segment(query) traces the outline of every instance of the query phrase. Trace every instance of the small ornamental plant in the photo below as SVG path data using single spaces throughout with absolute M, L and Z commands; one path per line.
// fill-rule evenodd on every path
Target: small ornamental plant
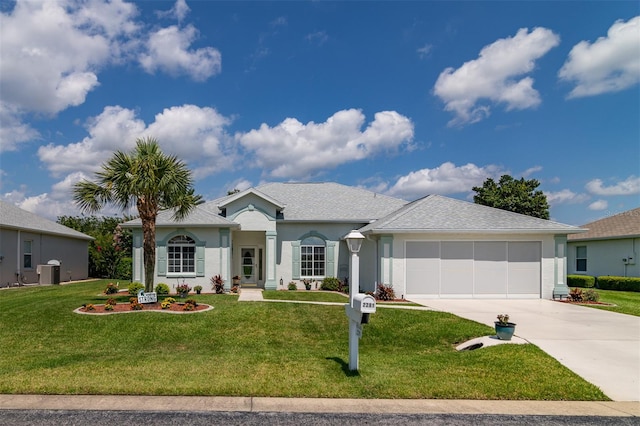
M 144 285 L 142 283 L 138 282 L 132 282 L 128 287 L 128 293 L 131 295 L 137 295 L 139 291 L 139 290 L 144 289 Z
M 131 310 L 137 311 L 135 310 L 141 310 L 143 309 L 143 305 L 139 303 L 137 301 L 132 303 L 131 302 L 130 308 L 131 306 Z
M 288 285 L 288 290 L 293 291 L 297 290 L 297 284 L 295 282 L 291 281 Z
M 167 302 L 171 304 L 176 302 L 176 299 L 172 297 L 168 297 L 164 299 L 164 302 Z
M 118 292 L 119 290 L 118 285 L 113 283 L 109 283 L 106 287 L 104 293 L 108 295 L 109 294 L 114 294 Z
M 167 295 L 169 294 L 170 290 L 169 286 L 165 283 L 160 283 L 156 285 L 155 292 L 159 295 Z
M 105 309 L 106 311 L 110 311 L 114 310 L 114 305 L 108 303 L 106 304 L 105 305 Z
M 108 298 L 110 299 L 107 299 L 106 304 L 111 305 L 116 305 L 117 303 L 116 299 L 112 298 Z
M 187 299 L 185 302 L 185 304 L 190 304 L 194 306 L 195 308 L 197 305 L 197 303 L 195 299 Z
M 509 315 L 507 314 L 501 314 L 497 315 L 497 323 L 500 325 L 506 326 L 509 325 Z
M 197 306 L 197 302 L 193 299 L 188 299 L 185 303 L 183 307 L 183 311 L 194 311 Z
M 194 291 L 195 290 L 197 294 L 201 294 L 201 292 L 203 288 L 201 285 L 197 285 L 194 287 Z
M 230 291 L 235 294 L 238 293 L 239 289 L 239 286 L 238 285 L 234 285 L 231 289 Z
M 387 301 L 391 301 L 395 299 L 395 293 L 393 289 L 392 285 L 387 285 L 380 283 L 377 287 L 375 295 L 376 300 Z
M 171 306 L 171 302 L 167 301 L 167 299 L 165 299 L 165 300 L 161 302 L 161 308 L 164 309 L 169 309 Z
M 189 284 L 181 284 L 176 287 L 176 293 L 182 296 L 183 297 L 185 296 L 193 289 L 187 285 Z
M 84 307 L 86 311 L 91 311 L 95 310 L 95 306 L 92 304 L 86 304 L 82 306 Z
M 212 288 L 216 294 L 220 294 L 224 293 L 224 280 L 219 274 L 214 276 L 210 279 L 212 286 Z

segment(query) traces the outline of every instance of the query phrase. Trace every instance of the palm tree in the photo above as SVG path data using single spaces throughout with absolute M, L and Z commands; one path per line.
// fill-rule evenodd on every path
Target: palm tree
M 126 212 L 135 204 L 142 223 L 145 278 L 145 291 L 149 292 L 153 291 L 156 245 L 155 240 L 157 215 L 163 209 L 174 209 L 173 220 L 183 220 L 202 200 L 201 195 L 195 195 L 190 171 L 182 161 L 173 156 L 165 155 L 160 149 L 157 141 L 153 138 L 136 139 L 136 147 L 130 154 L 118 151 L 102 166 L 102 170 L 96 173 L 96 182 L 83 180 L 75 184 L 73 190 L 75 203 L 85 212 L 95 213 L 102 209 L 105 204 L 110 203 Z

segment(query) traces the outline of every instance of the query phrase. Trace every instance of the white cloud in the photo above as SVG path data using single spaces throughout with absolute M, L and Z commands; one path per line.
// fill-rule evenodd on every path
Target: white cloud
M 425 44 L 425 45 L 417 49 L 416 51 L 421 59 L 423 59 L 427 58 L 430 54 L 433 47 L 431 44 Z
M 193 50 L 189 48 L 197 37 L 198 31 L 194 26 L 189 25 L 182 29 L 177 26 L 162 28 L 150 35 L 146 45 L 148 51 L 140 55 L 139 60 L 145 71 L 153 73 L 157 70 L 161 70 L 171 75 L 187 75 L 196 81 L 204 81 L 210 77 L 221 72 L 221 53 L 213 47 L 206 47 Z
M 166 109 L 155 116 L 155 121 L 148 126 L 131 110 L 117 106 L 106 107 L 100 115 L 89 120 L 87 127 L 89 135 L 79 142 L 66 145 L 56 145 L 50 144 L 39 148 L 38 153 L 40 159 L 54 176 L 60 176 L 66 173 L 76 172 L 93 173 L 117 150 L 130 151 L 135 145 L 135 140 L 140 137 L 150 136 L 156 138 L 165 152 L 177 155 L 181 159 L 189 163 L 196 179 L 233 167 L 234 152 L 231 145 L 232 139 L 223 129 L 232 121 L 211 108 L 202 108 L 192 105 L 184 105 Z
M 456 116 L 448 125 L 459 125 L 478 122 L 489 115 L 491 103 L 505 103 L 507 110 L 532 108 L 538 106 L 541 102 L 539 94 L 533 87 L 533 79 L 529 77 L 518 78 L 523 75 L 532 72 L 535 66 L 535 61 L 543 56 L 552 48 L 559 44 L 559 37 L 550 30 L 543 28 L 536 28 L 530 32 L 525 28 L 521 28 L 513 37 L 498 40 L 482 49 L 478 58 L 467 62 L 457 69 L 447 68 L 439 76 L 434 87 L 434 94 L 445 102 L 445 110 L 453 112 Z M 488 100 L 489 104 L 478 104 L 482 100 Z
M 590 210 L 599 211 L 604 210 L 608 208 L 608 202 L 605 200 L 597 200 L 589 205 L 588 208 Z
M 415 198 L 431 194 L 449 194 L 471 192 L 474 186 L 481 186 L 487 178 L 496 178 L 508 172 L 498 166 L 492 165 L 481 167 L 471 163 L 459 167 L 450 162 L 446 162 L 435 168 L 431 169 L 427 168 L 412 172 L 407 175 L 400 177 L 392 187 L 386 192 L 391 195 L 409 199 Z
M 581 203 L 587 201 L 590 197 L 586 194 L 579 194 L 572 191 L 568 189 L 564 189 L 559 191 L 554 192 L 548 191 L 544 191 L 544 193 L 547 198 L 547 200 L 550 205 L 571 204 Z
M 156 12 L 159 17 L 167 17 L 176 19 L 178 22 L 182 22 L 189 13 L 191 9 L 190 9 L 185 0 L 177 0 L 174 5 L 170 10 L 166 11 L 162 11 Z
M 531 175 L 538 172 L 543 170 L 543 167 L 541 166 L 534 166 L 524 171 L 522 174 L 523 177 L 527 178 Z
M 327 169 L 350 162 L 372 157 L 380 153 L 397 150 L 402 144 L 410 142 L 414 134 L 413 124 L 410 119 L 394 111 L 385 111 L 376 113 L 373 121 L 362 131 L 365 120 L 364 114 L 356 108 L 337 112 L 323 123 L 311 122 L 304 124 L 294 118 L 288 118 L 273 128 L 264 123 L 257 129 L 236 136 L 242 145 L 256 156 L 255 165 L 264 169 L 264 174 L 279 178 L 306 178 L 323 169 Z
M 593 43 L 582 41 L 573 47 L 568 58 L 558 74 L 559 78 L 577 84 L 567 97 L 572 98 L 590 96 L 624 90 L 640 82 L 640 15 L 625 22 L 621 20 L 615 22 L 609 29 L 606 37 L 601 37 Z
M 40 136 L 38 131 L 34 129 L 29 125 L 22 122 L 19 113 L 13 105 L 0 101 L 0 153 L 8 151 L 14 151 L 18 149 L 20 144 L 28 142 L 37 138 Z
M 625 180 L 606 187 L 601 179 L 596 179 L 589 181 L 585 186 L 588 192 L 595 195 L 605 196 L 628 195 L 633 195 L 640 194 L 640 177 L 630 176 Z
M 327 42 L 329 38 L 326 32 L 327 31 L 317 31 L 307 35 L 306 38 L 308 42 L 316 44 L 320 46 Z

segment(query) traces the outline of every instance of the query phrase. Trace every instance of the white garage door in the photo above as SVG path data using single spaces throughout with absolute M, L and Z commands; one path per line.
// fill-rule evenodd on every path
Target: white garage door
M 541 287 L 541 242 L 475 241 L 413 241 L 405 243 L 407 295 L 429 297 L 540 297 Z

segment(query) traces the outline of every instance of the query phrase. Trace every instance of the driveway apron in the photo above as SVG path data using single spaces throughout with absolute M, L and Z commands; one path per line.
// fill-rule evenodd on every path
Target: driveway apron
M 610 398 L 615 401 L 640 401 L 640 317 L 610 312 L 598 309 L 547 300 L 481 299 L 466 300 L 456 299 L 412 299 L 412 301 L 439 311 L 443 311 L 493 327 L 496 315 L 500 313 L 510 314 L 510 321 L 517 324 L 515 335 L 534 344 L 577 374 L 598 387 Z

